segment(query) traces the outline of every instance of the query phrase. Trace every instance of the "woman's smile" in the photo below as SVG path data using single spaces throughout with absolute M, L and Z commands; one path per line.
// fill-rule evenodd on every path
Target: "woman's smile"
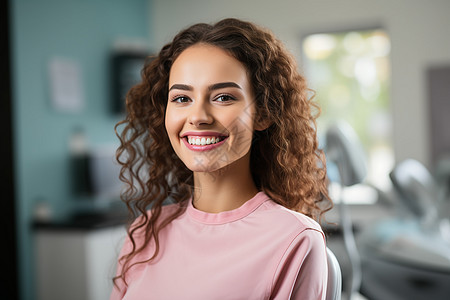
M 226 136 L 217 132 L 185 132 L 181 137 L 186 147 L 191 150 L 196 151 L 208 151 L 216 148 L 224 144 L 228 136 Z

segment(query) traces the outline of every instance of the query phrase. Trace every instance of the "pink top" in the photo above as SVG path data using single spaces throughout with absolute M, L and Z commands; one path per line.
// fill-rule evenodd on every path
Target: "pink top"
M 140 300 L 145 299 L 169 300 L 180 299 L 188 300 L 241 299 L 249 300 L 254 299 L 325 299 L 327 279 L 327 264 L 325 240 L 321 228 L 315 221 L 304 215 L 287 209 L 275 203 L 264 192 L 260 192 L 242 206 L 234 210 L 215 214 L 202 212 L 194 208 L 191 202 L 184 213 L 160 232 L 161 251 L 156 260 L 132 267 L 127 276 L 128 287 L 119 279 L 119 289 L 114 288 L 110 299 Z M 143 260 L 153 253 L 151 244 L 139 257 Z M 121 253 L 127 253 L 132 245 L 127 239 Z M 163 215 L 168 213 L 175 205 L 170 205 L 163 208 Z

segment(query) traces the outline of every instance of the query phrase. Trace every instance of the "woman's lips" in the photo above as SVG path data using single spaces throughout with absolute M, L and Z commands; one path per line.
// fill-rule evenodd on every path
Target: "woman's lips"
M 196 151 L 206 151 L 211 150 L 218 147 L 223 144 L 228 137 L 224 135 L 220 134 L 216 132 L 187 132 L 182 135 L 181 138 L 186 147 L 191 150 Z

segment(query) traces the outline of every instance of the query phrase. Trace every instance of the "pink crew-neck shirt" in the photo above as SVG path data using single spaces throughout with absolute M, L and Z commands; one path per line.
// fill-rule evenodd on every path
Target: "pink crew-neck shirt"
M 240 299 L 244 300 L 261 299 L 301 299 L 306 300 L 325 299 L 327 280 L 327 261 L 324 235 L 318 223 L 304 215 L 287 209 L 275 203 L 264 192 L 260 192 L 240 207 L 234 210 L 213 214 L 197 210 L 190 201 L 184 213 L 172 222 L 160 232 L 160 252 L 155 260 L 132 267 L 127 274 L 127 286 L 119 279 L 119 287 L 113 288 L 110 299 L 140 300 L 147 299 L 166 300 L 189 300 Z M 136 261 L 148 259 L 154 252 L 152 243 L 136 259 Z M 121 254 L 127 253 L 131 248 L 130 240 L 126 240 Z M 163 217 L 175 208 L 174 204 L 163 207 Z

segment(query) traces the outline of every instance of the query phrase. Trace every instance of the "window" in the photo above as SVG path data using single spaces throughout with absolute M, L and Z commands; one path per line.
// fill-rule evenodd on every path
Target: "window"
M 310 85 L 316 93 L 315 98 L 321 106 L 322 112 L 318 122 L 319 134 L 323 134 L 331 122 L 340 119 L 347 121 L 355 130 L 361 141 L 367 157 L 368 174 L 367 181 L 382 189 L 387 188 L 390 184 L 388 174 L 392 169 L 394 161 L 391 139 L 391 121 L 389 91 L 390 77 L 390 41 L 388 35 L 380 29 L 370 30 L 314 34 L 307 36 L 303 41 L 303 47 L 304 69 Z

